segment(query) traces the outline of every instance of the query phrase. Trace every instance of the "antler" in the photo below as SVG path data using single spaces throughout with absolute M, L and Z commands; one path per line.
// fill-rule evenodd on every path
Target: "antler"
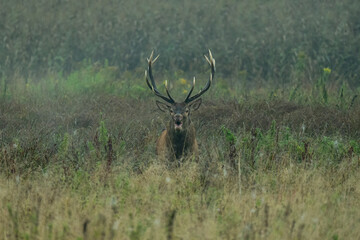
M 193 82 L 190 90 L 184 102 L 187 103 L 193 101 L 198 98 L 207 91 L 210 87 L 215 74 L 216 69 L 215 68 L 215 60 L 212 55 L 210 49 L 209 52 L 209 59 L 205 54 L 204 56 L 211 68 L 211 71 L 209 79 L 204 88 L 205 89 L 201 89 L 199 93 L 191 97 L 190 97 L 193 91 L 195 84 L 195 77 L 193 78 Z
M 165 96 L 160 93 L 157 88 L 153 77 L 152 70 L 152 66 L 156 61 L 158 59 L 159 55 L 154 59 L 153 58 L 154 51 L 153 50 L 149 58 L 147 59 L 148 63 L 148 71 L 145 70 L 145 74 L 146 82 L 148 86 L 155 94 L 157 96 L 169 103 L 175 103 L 174 99 L 170 96 L 167 85 L 167 80 L 165 83 L 166 92 L 168 97 Z M 149 81 L 148 76 L 148 74 L 151 81 L 151 84 Z

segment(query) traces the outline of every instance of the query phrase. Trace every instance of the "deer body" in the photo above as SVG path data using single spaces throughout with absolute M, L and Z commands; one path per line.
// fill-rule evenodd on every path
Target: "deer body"
M 186 133 L 177 133 L 168 127 L 169 130 L 165 129 L 161 134 L 157 142 L 156 151 L 157 155 L 164 159 L 166 158 L 171 159 L 175 158 L 178 159 L 182 156 L 187 156 L 193 154 L 196 158 L 198 155 L 198 145 L 196 139 L 196 135 L 195 128 L 192 123 L 191 125 Z
M 193 80 L 192 86 L 186 98 L 183 102 L 176 102 L 171 96 L 167 87 L 167 81 L 165 84 L 167 96 L 162 95 L 158 90 L 152 74 L 152 66 L 158 58 L 157 56 L 153 61 L 153 52 L 148 60 L 148 71 L 145 71 L 146 82 L 148 86 L 155 94 L 157 96 L 163 99 L 167 103 L 156 101 L 156 104 L 161 111 L 170 113 L 171 118 L 166 128 L 160 136 L 157 142 L 156 151 L 158 156 L 164 159 L 174 160 L 175 159 L 179 159 L 184 156 L 188 156 L 192 154 L 193 156 L 197 157 L 198 153 L 198 145 L 196 139 L 196 133 L 195 128 L 190 118 L 190 112 L 197 110 L 200 106 L 202 101 L 199 97 L 210 88 L 215 72 L 215 61 L 209 49 L 209 58 L 205 56 L 211 68 L 211 73 L 208 81 L 204 88 L 199 93 L 192 96 L 191 95 L 193 91 L 195 83 L 195 76 Z M 149 82 L 148 75 L 151 80 Z

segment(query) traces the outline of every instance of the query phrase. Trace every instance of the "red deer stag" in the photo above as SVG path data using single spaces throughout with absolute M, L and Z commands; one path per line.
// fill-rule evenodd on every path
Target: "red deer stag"
M 170 113 L 171 119 L 166 128 L 162 133 L 157 141 L 156 152 L 163 159 L 168 158 L 166 159 L 174 160 L 174 158 L 179 159 L 184 156 L 192 154 L 197 158 L 198 150 L 198 145 L 196 139 L 196 133 L 195 128 L 190 119 L 190 112 L 198 109 L 202 102 L 200 96 L 206 92 L 210 87 L 215 75 L 215 60 L 212 55 L 210 49 L 208 58 L 205 54 L 205 58 L 211 67 L 211 71 L 209 79 L 204 88 L 198 93 L 193 96 L 191 96 L 194 89 L 195 81 L 195 77 L 194 77 L 191 88 L 186 98 L 183 102 L 176 102 L 171 96 L 167 86 L 167 82 L 165 82 L 165 87 L 167 96 L 161 94 L 157 88 L 152 72 L 152 65 L 155 63 L 159 56 L 153 59 L 153 51 L 147 60 L 148 62 L 148 69 L 145 73 L 146 82 L 148 86 L 154 93 L 158 97 L 159 97 L 167 103 L 156 101 L 156 105 L 161 111 Z

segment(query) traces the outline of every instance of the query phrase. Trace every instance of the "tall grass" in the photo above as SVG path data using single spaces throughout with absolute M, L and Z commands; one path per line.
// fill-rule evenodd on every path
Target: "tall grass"
M 0 239 L 262 239 L 358 239 L 360 235 L 357 225 L 360 214 L 359 168 L 360 164 L 360 112 L 357 49 L 359 45 L 359 4 L 355 1 L 305 1 L 298 3 L 287 1 L 155 1 L 150 4 L 142 0 L 120 2 L 111 0 L 99 1 L 27 1 L 13 0 L 0 3 L 0 181 Z M 211 89 L 204 95 L 202 107 L 191 116 L 197 130 L 200 153 L 198 161 L 183 159 L 182 167 L 170 168 L 155 156 L 155 141 L 165 126 L 168 116 L 156 110 L 153 93 L 148 89 L 144 80 L 145 59 L 153 48 L 162 55 L 154 70 L 160 91 L 165 91 L 162 81 L 168 80 L 171 93 L 179 101 L 186 96 L 193 74 L 197 77 L 196 91 L 200 90 L 209 75 L 202 54 L 210 47 L 217 60 L 217 75 Z
M 360 103 L 352 97 L 359 93 L 343 85 L 336 87 L 325 81 L 310 87 L 298 86 L 296 90 L 279 88 L 246 88 L 241 91 L 233 91 L 244 86 L 242 81 L 227 87 L 226 80 L 219 78 L 204 99 L 203 107 L 192 115 L 201 149 L 198 163 L 185 158 L 181 168 L 169 169 L 155 157 L 155 140 L 165 125 L 166 117 L 156 110 L 153 93 L 147 89 L 142 71 L 127 72 L 119 77 L 112 66 L 88 62 L 84 67 L 67 75 L 61 73 L 48 75 L 44 78 L 34 80 L 30 77 L 26 85 L 20 77 L 9 83 L 2 101 L 0 120 L 0 230 L 2 239 L 156 239 L 197 238 L 294 239 L 355 238 L 360 234 L 356 227 L 360 199 L 358 186 L 360 154 L 359 129 Z M 176 98 L 184 97 L 189 82 L 183 72 L 165 73 L 157 71 L 158 80 L 172 77 L 169 85 Z M 322 94 L 325 87 L 327 94 L 327 102 Z
M 250 172 L 243 176 L 242 185 L 238 186 L 238 182 L 235 175 L 224 175 L 222 164 L 216 161 L 205 172 L 200 165 L 188 162 L 178 169 L 169 170 L 165 166 L 154 163 L 138 174 L 127 167 L 135 159 L 131 158 L 122 159 L 126 164 L 113 167 L 110 174 L 105 171 L 106 167 L 103 163 L 90 172 L 79 169 L 70 169 L 70 176 L 65 180 L 62 171 L 54 165 L 43 171 L 32 172 L 31 176 L 5 178 L 1 175 L 0 185 L 2 190 L 0 196 L 2 202 L 1 209 L 0 228 L 3 239 L 163 239 L 183 238 L 188 239 L 232 239 L 236 238 L 255 239 L 265 238 L 270 239 L 356 239 L 359 235 L 357 224 L 359 213 L 359 194 L 358 183 L 359 173 L 358 158 L 349 158 L 333 168 L 307 168 L 285 155 L 274 170 L 266 170 L 267 166 L 258 165 L 259 169 Z M 242 191 L 240 196 L 238 191 L 239 186 Z

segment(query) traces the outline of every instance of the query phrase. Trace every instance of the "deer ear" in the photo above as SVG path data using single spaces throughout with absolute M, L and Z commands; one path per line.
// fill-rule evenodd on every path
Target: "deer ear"
M 200 106 L 202 102 L 202 101 L 201 97 L 200 99 L 198 99 L 195 101 L 191 103 L 190 102 L 189 108 L 194 111 L 198 109 Z
M 156 101 L 156 104 L 159 109 L 164 112 L 167 112 L 171 107 L 171 106 L 165 103 L 158 101 Z

